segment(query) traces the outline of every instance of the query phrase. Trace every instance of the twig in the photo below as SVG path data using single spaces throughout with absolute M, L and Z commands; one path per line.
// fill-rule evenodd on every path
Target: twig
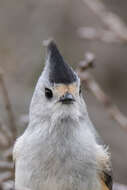
M 85 56 L 84 60 L 79 63 L 79 68 L 83 71 L 89 68 L 93 68 L 95 65 L 94 60 L 95 62 L 95 58 L 94 54 L 90 53 L 92 52 L 87 52 L 85 55 Z
M 121 113 L 116 105 L 112 103 L 111 98 L 105 94 L 103 90 L 101 89 L 100 85 L 99 85 L 88 71 L 86 71 L 89 67 L 91 64 L 92 59 L 90 62 L 87 60 L 84 61 L 84 67 L 83 65 L 79 65 L 79 68 L 77 70 L 79 76 L 82 82 L 86 84 L 84 85 L 87 86 L 87 87 L 98 100 L 99 102 L 103 104 L 109 114 L 111 118 L 115 120 L 119 125 L 119 126 L 127 132 L 127 117 L 125 116 Z M 87 66 L 85 70 L 85 65 L 87 65 Z M 94 63 L 94 58 L 93 61 Z
M 3 135 L 4 133 L 4 135 L 7 139 L 8 142 L 11 142 L 12 140 L 12 134 L 9 130 L 7 126 L 4 124 L 2 120 L 0 120 L 0 131 Z
M 118 184 L 119 183 L 114 183 L 113 188 L 113 190 L 127 190 L 127 186 L 126 185 Z
M 12 177 L 12 172 L 10 171 L 6 172 L 5 172 L 1 174 L 0 175 L 0 184 L 1 184 L 7 181 L 12 180 L 13 176 Z
M 14 166 L 13 163 L 6 161 L 0 161 L 0 171 L 3 171 L 1 172 L 6 171 L 13 171 Z
M 9 98 L 7 89 L 4 81 L 3 73 L 0 69 L 0 84 L 2 91 L 4 102 L 5 106 L 8 116 L 8 118 L 9 126 L 13 136 L 13 142 L 15 141 L 16 137 L 17 134 L 15 121 L 14 116 L 11 105 Z
M 79 28 L 77 32 L 81 39 L 85 39 L 90 40 L 100 41 L 106 43 L 115 44 L 113 43 L 117 44 L 115 43 L 119 44 L 117 43 L 122 43 L 124 42 L 120 40 L 122 39 L 119 39 L 117 35 L 112 31 L 110 30 L 100 29 L 92 27 L 83 27 Z
M 126 25 L 120 18 L 120 17 L 115 14 L 108 11 L 106 7 L 102 2 L 103 1 L 97 0 L 83 0 L 83 1 L 94 13 L 95 14 L 97 15 L 106 27 L 107 29 L 108 27 L 108 31 L 111 32 L 113 39 L 114 43 L 116 39 L 117 43 L 118 41 L 123 43 L 127 43 L 127 29 Z M 102 39 L 102 35 L 101 38 L 99 39 Z M 114 32 L 114 36 L 113 34 Z M 112 40 L 111 41 L 112 43 Z
M 0 149 L 2 150 L 7 149 L 10 145 L 6 137 L 6 136 L 3 135 L 1 131 L 0 136 Z
M 7 182 L 2 183 L 4 184 L 0 184 L 0 190 L 31 190 L 25 187 L 21 187 L 15 188 L 14 185 L 14 181 L 10 180 Z
M 4 159 L 10 162 L 12 162 L 13 159 L 12 156 L 13 147 L 9 147 L 8 149 L 4 151 L 3 156 Z
M 11 180 L 13 179 L 14 181 L 14 170 L 12 156 L 12 147 L 17 135 L 16 124 L 15 125 L 15 120 L 11 105 L 9 98 L 7 89 L 5 83 L 3 73 L 0 69 L 0 84 L 1 90 L 3 97 L 4 102 L 6 111 L 8 116 L 8 124 L 9 126 L 4 125 L 2 121 L 0 123 L 0 135 L 1 137 L 0 146 L 4 148 L 4 152 L 5 150 L 3 157 L 7 160 L 5 161 L 0 161 L 0 170 L 2 171 L 2 175 L 0 172 L 0 184 L 1 184 L 5 181 Z
M 0 138 L 1 136 L 0 141 L 0 148 L 4 148 L 5 149 L 9 148 L 12 141 L 12 133 L 9 131 L 7 126 L 1 121 L 0 122 Z

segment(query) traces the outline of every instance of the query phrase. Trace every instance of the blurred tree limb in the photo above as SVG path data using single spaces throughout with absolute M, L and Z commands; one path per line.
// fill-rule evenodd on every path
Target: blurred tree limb
M 0 84 L 1 90 L 3 97 L 5 107 L 7 115 L 8 115 L 8 122 L 9 126 L 8 130 L 12 132 L 13 132 L 12 134 L 13 140 L 12 138 L 13 142 L 14 142 L 16 138 L 17 134 L 16 126 L 15 121 L 14 115 L 12 109 L 8 94 L 8 93 L 5 83 L 4 78 L 4 74 L 1 68 L 0 70 Z
M 94 66 L 94 62 L 95 58 L 93 54 L 89 53 L 88 52 L 85 56 L 85 57 L 84 61 L 80 62 L 79 66 L 77 70 L 79 76 L 81 80 L 90 91 L 98 100 L 99 102 L 103 104 L 112 119 L 113 119 L 118 123 L 121 128 L 122 129 L 124 129 L 127 133 L 127 117 L 123 115 L 116 105 L 112 103 L 112 101 L 110 97 L 106 95 L 100 86 L 95 80 L 91 74 L 87 71 L 88 69 Z
M 14 180 L 14 168 L 13 164 L 12 153 L 13 145 L 16 139 L 17 133 L 17 132 L 14 115 L 12 109 L 11 103 L 8 95 L 8 91 L 4 80 L 4 74 L 1 68 L 0 71 L 0 85 L 1 93 L 3 97 L 3 101 L 8 118 L 8 125 L 5 124 L 2 120 L 2 118 L 0 118 L 0 149 L 3 150 L 3 156 L 2 154 L 4 161 L 0 159 L 0 182 L 1 186 L 4 182 L 7 182 L 11 180 Z M 1 187 L 2 189 L 2 186 Z
M 107 10 L 106 6 L 104 4 L 101 0 L 81 0 L 85 3 L 84 4 L 88 6 L 91 10 L 102 22 L 105 25 L 106 29 L 97 29 L 93 27 L 83 27 L 78 30 L 78 33 L 81 38 L 94 40 L 98 40 L 109 43 L 127 43 L 127 27 L 120 17 L 113 13 Z

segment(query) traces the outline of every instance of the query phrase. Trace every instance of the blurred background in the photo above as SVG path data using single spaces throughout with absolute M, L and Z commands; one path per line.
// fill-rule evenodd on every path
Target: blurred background
M 103 27 L 103 21 L 81 0 L 32 0 L 0 0 L 0 66 L 4 71 L 4 77 L 15 116 L 19 133 L 23 132 L 24 128 L 18 122 L 21 116 L 29 113 L 29 106 L 36 82 L 40 74 L 43 69 L 45 52 L 42 46 L 42 41 L 52 37 L 55 39 L 65 59 L 70 64 L 75 68 L 79 65 L 78 64 L 84 57 L 85 52 L 91 51 L 95 54 L 96 60 L 96 67 L 91 72 L 103 89 L 112 99 L 114 103 L 116 103 L 122 112 L 127 116 L 127 107 L 126 103 L 127 91 L 127 45 L 105 43 L 95 40 L 86 40 L 82 39 L 78 36 L 77 31 L 80 27 L 91 26 L 98 28 Z M 127 133 L 121 130 L 117 123 L 114 121 L 110 120 L 109 116 L 102 105 L 101 105 L 91 93 L 84 89 L 84 93 L 90 117 L 106 144 L 108 144 L 111 150 L 114 174 L 114 178 L 116 182 L 127 184 Z M 127 24 L 127 1 L 115 0 L 103 0 L 103 2 L 109 11 L 115 13 Z M 6 116 L 3 103 L 3 100 L 0 94 L 0 115 L 6 122 Z

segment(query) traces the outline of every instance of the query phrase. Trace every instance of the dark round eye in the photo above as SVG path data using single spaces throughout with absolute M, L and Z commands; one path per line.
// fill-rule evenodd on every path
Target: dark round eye
M 79 94 L 81 94 L 82 90 L 80 85 Z
M 53 96 L 53 94 L 51 90 L 47 88 L 45 88 L 45 96 L 49 99 L 51 99 Z

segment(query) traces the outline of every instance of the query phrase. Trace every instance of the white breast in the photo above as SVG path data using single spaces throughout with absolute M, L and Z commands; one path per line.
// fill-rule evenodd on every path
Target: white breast
M 15 181 L 16 187 L 27 187 L 33 190 L 83 190 L 81 189 L 90 190 L 100 190 L 99 182 L 97 178 L 97 174 L 96 151 L 96 143 L 94 139 L 93 135 L 87 126 L 81 127 L 70 133 L 71 129 L 66 126 L 66 131 L 65 128 L 65 124 L 58 130 L 50 133 L 47 129 L 47 127 L 37 127 L 32 133 L 29 129 L 25 131 L 24 135 L 20 137 L 16 143 L 14 150 L 14 157 L 16 157 L 16 170 Z M 64 131 L 62 130 L 64 127 Z

